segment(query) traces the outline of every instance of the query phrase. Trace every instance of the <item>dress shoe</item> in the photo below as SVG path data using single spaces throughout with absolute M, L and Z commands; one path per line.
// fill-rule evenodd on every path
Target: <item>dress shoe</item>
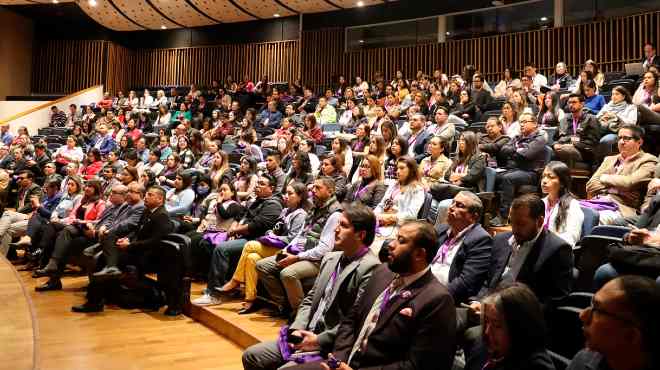
M 101 304 L 92 304 L 88 302 L 85 303 L 77 306 L 73 306 L 71 309 L 72 312 L 81 313 L 88 313 L 101 312 L 104 310 L 104 306 L 101 302 Z
M 46 266 L 42 269 L 36 270 L 34 275 L 33 273 L 33 277 L 39 277 L 48 276 L 57 272 L 58 270 L 57 261 L 51 258 Z M 39 276 L 34 276 L 37 275 Z
M 62 285 L 60 280 L 59 279 L 54 281 L 53 280 L 49 280 L 44 284 L 40 286 L 35 287 L 35 291 L 40 292 L 59 290 L 63 289 L 62 288 Z
M 256 301 L 254 302 L 252 302 L 250 306 L 241 308 L 238 312 L 239 315 L 251 314 L 252 313 L 259 311 L 260 307 L 260 306 Z
M 164 315 L 167 316 L 174 317 L 182 314 L 182 310 L 178 308 L 174 307 L 169 307 L 168 305 L 168 308 L 164 311 Z
M 122 275 L 122 271 L 116 267 L 108 267 L 106 266 L 101 270 L 97 272 L 92 274 L 92 276 L 96 279 L 104 279 L 117 278 L 121 276 Z

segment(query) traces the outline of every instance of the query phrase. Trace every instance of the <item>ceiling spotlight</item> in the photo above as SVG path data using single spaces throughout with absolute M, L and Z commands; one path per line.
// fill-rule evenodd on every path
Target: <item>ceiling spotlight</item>
M 362 44 L 364 43 L 364 40 L 359 40 L 359 43 Z
M 272 15 L 277 18 L 278 17 L 280 17 L 280 14 L 279 13 L 276 13 Z
M 52 0 L 53 5 L 54 4 L 58 4 L 60 2 L 57 0 Z
M 451 32 L 447 31 L 446 34 L 447 36 L 451 35 Z
M 544 16 L 545 17 L 541 17 L 540 20 L 541 21 L 543 22 L 548 21 L 548 18 Z
M 97 1 L 95 0 L 88 0 L 88 5 L 94 7 L 97 5 Z
M 164 25 L 160 25 L 162 26 L 160 28 L 164 30 L 165 29 L 166 29 L 168 28 Z
M 494 6 L 500 6 L 504 5 L 504 1 L 498 0 L 494 0 L 490 3 Z
M 355 4 L 359 7 L 360 7 L 364 6 L 364 2 L 363 1 L 359 1 Z

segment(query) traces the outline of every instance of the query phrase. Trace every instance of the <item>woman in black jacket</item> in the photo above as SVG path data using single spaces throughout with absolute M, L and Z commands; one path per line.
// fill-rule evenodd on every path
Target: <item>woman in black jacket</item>
M 532 291 L 522 283 L 514 283 L 513 285 L 502 287 L 484 299 L 481 304 L 475 305 L 481 315 L 482 337 L 466 358 L 465 370 L 555 370 L 554 364 L 546 347 L 546 327 L 541 305 Z
M 486 133 L 479 134 L 479 142 L 478 149 L 487 155 L 487 161 L 488 167 L 493 167 L 491 168 L 499 167 L 499 154 L 503 146 L 507 144 L 511 139 L 510 137 L 503 134 L 503 129 L 502 122 L 497 117 L 493 116 L 488 118 L 485 128 L 486 129 Z
M 459 99 L 459 103 L 455 107 L 452 113 L 453 114 L 469 122 L 473 122 L 475 119 L 477 111 L 476 110 L 476 106 L 473 101 L 467 90 L 460 91 Z

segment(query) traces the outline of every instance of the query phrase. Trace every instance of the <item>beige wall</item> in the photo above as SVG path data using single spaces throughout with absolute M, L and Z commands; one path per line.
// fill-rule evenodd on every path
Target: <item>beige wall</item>
M 0 48 L 0 100 L 4 100 L 7 95 L 29 95 L 31 91 L 30 81 L 31 77 L 32 55 L 34 28 L 32 21 L 8 10 L 5 8 L 0 7 Z

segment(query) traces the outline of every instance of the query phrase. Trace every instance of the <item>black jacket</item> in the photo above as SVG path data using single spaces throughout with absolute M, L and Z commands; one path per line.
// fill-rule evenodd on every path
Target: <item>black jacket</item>
M 529 286 L 543 304 L 550 304 L 558 302 L 567 296 L 571 291 L 573 276 L 573 251 L 569 244 L 554 233 L 546 230 L 542 231 L 528 255 L 518 275 L 517 280 Z M 495 235 L 494 241 L 489 276 L 488 290 L 492 291 L 500 283 L 512 251 L 509 241 L 512 235 L 511 231 Z
M 573 116 L 570 114 L 565 115 L 564 119 L 560 121 L 559 127 L 554 136 L 556 143 L 563 144 L 571 143 L 571 137 L 576 135 L 581 139 L 573 145 L 584 155 L 589 158 L 593 157 L 593 153 L 599 143 L 601 132 L 600 124 L 595 116 L 589 113 L 583 112 L 577 125 L 577 133 L 573 129 Z
M 144 250 L 157 248 L 159 244 L 167 234 L 174 232 L 174 228 L 169 216 L 163 205 L 153 210 L 153 212 L 145 208 L 138 227 L 134 232 L 129 246 L 130 249 L 140 249 Z
M 466 302 L 468 298 L 477 294 L 487 279 L 491 260 L 493 241 L 490 235 L 483 229 L 481 225 L 477 224 L 464 235 L 463 241 L 455 255 L 449 270 L 449 278 L 448 289 L 454 299 L 455 303 Z M 438 236 L 438 246 L 440 247 L 448 239 L 447 231 L 450 225 L 442 224 L 436 227 Z
M 486 159 L 484 155 L 481 154 L 477 155 L 473 155 L 466 163 L 468 170 L 467 174 L 462 177 L 460 186 L 470 189 L 472 191 L 477 192 L 482 190 L 484 177 L 484 172 L 486 165 Z M 445 174 L 445 179 L 449 180 L 451 173 L 458 167 L 458 162 L 455 158 L 450 168 Z
M 282 206 L 279 200 L 274 197 L 269 197 L 267 198 L 258 198 L 248 205 L 246 213 L 241 223 L 248 225 L 248 234 L 244 234 L 242 237 L 246 239 L 251 240 L 263 235 L 275 225 L 282 211 Z
M 538 130 L 528 136 L 519 135 L 514 138 L 501 149 L 502 158 L 505 162 L 506 168 L 513 169 L 518 169 L 526 171 L 533 171 L 544 167 L 545 159 L 545 152 L 546 140 L 543 134 Z

